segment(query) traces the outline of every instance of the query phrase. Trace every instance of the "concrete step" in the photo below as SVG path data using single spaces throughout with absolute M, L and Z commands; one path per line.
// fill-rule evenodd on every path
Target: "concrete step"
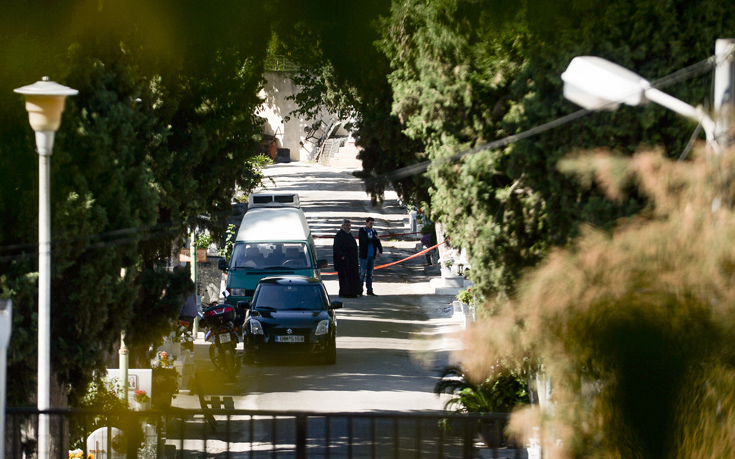
M 329 165 L 330 167 L 348 169 L 362 169 L 362 161 L 354 158 L 350 159 L 351 158 L 342 158 L 336 157 L 331 160 Z
M 360 151 L 360 149 L 355 146 L 354 143 L 348 143 L 344 146 L 339 148 L 339 151 L 331 158 L 329 166 L 339 168 L 345 168 L 362 169 L 362 161 L 356 158 Z

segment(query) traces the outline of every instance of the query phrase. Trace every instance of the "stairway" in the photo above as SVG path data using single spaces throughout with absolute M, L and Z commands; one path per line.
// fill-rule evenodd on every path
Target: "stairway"
M 330 157 L 328 165 L 333 168 L 350 169 L 362 169 L 362 161 L 357 158 L 360 149 L 355 145 L 354 140 L 347 141 L 344 146 L 340 147 L 334 155 Z

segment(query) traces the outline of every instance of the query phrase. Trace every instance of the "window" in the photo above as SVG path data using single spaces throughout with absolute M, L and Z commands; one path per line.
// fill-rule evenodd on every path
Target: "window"
M 262 283 L 255 298 L 253 303 L 255 308 L 265 307 L 277 310 L 319 310 L 326 309 L 328 305 L 326 296 L 321 284 L 295 285 Z

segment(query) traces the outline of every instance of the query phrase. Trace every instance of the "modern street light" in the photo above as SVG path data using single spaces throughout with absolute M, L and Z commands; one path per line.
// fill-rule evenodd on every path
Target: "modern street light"
M 731 145 L 732 137 L 730 133 L 735 115 L 735 98 L 733 94 L 735 87 L 735 65 L 732 60 L 735 53 L 735 39 L 717 39 L 715 46 L 716 64 L 714 76 L 714 120 L 698 107 L 694 107 L 655 88 L 644 78 L 631 71 L 604 59 L 592 56 L 575 57 L 561 77 L 564 82 L 564 96 L 571 101 L 589 110 L 616 110 L 621 103 L 633 106 L 641 105 L 651 101 L 663 106 L 685 117 L 701 123 L 706 135 L 707 143 L 718 156 L 722 148 Z M 717 212 L 722 202 L 722 196 L 713 199 L 712 210 Z
M 589 56 L 580 56 L 573 59 L 561 77 L 564 82 L 564 96 L 571 101 L 589 110 L 597 111 L 602 110 L 616 110 L 622 103 L 632 106 L 644 105 L 649 101 L 657 103 L 685 117 L 701 123 L 707 137 L 707 141 L 714 144 L 715 140 L 715 122 L 700 108 L 696 108 L 651 86 L 650 82 L 639 75 L 623 67 L 599 57 Z
M 13 90 L 17 93 L 24 95 L 30 124 L 34 131 L 39 159 L 39 266 L 38 295 L 39 308 L 38 319 L 38 383 L 37 406 L 40 412 L 50 408 L 50 376 L 51 350 L 50 346 L 51 322 L 50 294 L 51 286 L 51 230 L 50 207 L 50 161 L 55 135 L 61 123 L 61 115 L 64 110 L 66 97 L 79 94 L 77 90 L 50 81 L 48 77 L 43 77 L 41 81 Z M 40 415 L 38 433 L 38 458 L 49 458 L 49 415 Z

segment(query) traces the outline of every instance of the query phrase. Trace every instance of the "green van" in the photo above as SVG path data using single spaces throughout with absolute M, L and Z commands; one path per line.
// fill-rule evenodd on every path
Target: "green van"
M 250 301 L 258 282 L 265 277 L 277 275 L 298 275 L 320 279 L 319 269 L 327 267 L 327 259 L 317 259 L 316 247 L 303 211 L 297 207 L 266 207 L 251 207 L 244 216 L 237 234 L 229 264 L 223 259 L 219 266 L 227 275 L 225 296 L 227 303 L 234 305 L 239 301 Z

